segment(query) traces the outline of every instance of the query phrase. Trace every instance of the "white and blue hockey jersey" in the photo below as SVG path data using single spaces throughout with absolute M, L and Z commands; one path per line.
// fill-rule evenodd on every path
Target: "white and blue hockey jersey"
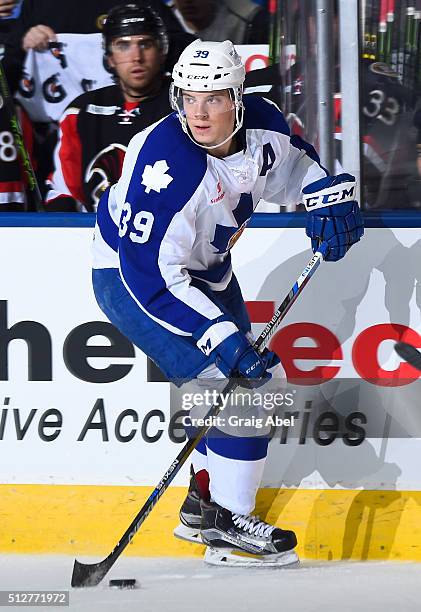
M 183 131 L 177 115 L 172 114 L 138 134 L 130 142 L 119 182 L 103 195 L 98 208 L 93 251 L 95 268 L 119 268 L 124 285 L 142 310 L 152 319 L 174 334 L 196 338 L 198 347 L 207 354 L 236 329 L 234 323 L 227 321 L 212 322 L 223 314 L 207 296 L 191 284 L 191 278 L 202 279 L 214 290 L 224 290 L 232 276 L 230 250 L 246 225 L 261 198 L 278 204 L 296 203 L 302 200 L 301 190 L 307 185 L 327 175 L 314 149 L 297 136 L 291 136 L 283 115 L 275 105 L 259 97 L 244 97 L 245 111 L 243 128 L 244 150 L 223 159 L 212 156 L 192 142 Z

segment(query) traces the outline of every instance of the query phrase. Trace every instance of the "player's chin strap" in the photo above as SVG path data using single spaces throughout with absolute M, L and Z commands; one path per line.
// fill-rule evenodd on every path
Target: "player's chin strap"
M 182 126 L 182 128 L 192 142 L 199 147 L 208 150 L 212 150 L 218 148 L 226 143 L 236 135 L 243 125 L 244 115 L 244 105 L 237 89 L 233 89 L 234 93 L 234 98 L 233 102 L 235 107 L 236 114 L 235 119 L 236 127 L 230 135 L 221 142 L 215 145 L 203 145 L 197 142 L 192 136 L 187 124 L 187 120 L 182 109 L 180 109 L 175 92 L 175 88 L 174 84 L 171 84 L 170 93 L 170 102 L 172 107 L 177 113 Z

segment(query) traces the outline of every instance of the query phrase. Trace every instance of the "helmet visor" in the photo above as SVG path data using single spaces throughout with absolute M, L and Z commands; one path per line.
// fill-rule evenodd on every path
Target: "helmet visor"
M 182 115 L 188 119 L 200 117 L 209 117 L 218 116 L 227 113 L 231 113 L 235 108 L 235 104 L 230 90 L 225 90 L 206 92 L 194 92 L 186 91 L 176 88 L 175 97 L 177 108 Z
M 133 36 L 121 36 L 112 40 L 110 46 L 110 52 L 117 57 L 125 58 L 135 52 L 141 51 L 143 53 L 147 53 L 159 47 L 158 41 L 152 37 L 147 35 Z

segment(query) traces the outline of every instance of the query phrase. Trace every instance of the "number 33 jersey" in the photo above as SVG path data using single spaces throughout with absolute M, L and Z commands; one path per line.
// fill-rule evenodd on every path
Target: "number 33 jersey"
M 172 114 L 136 135 L 129 144 L 120 180 L 103 195 L 99 203 L 93 248 L 93 268 L 119 268 L 122 280 L 132 297 L 147 315 L 175 334 L 190 336 L 223 314 L 207 296 L 191 283 L 192 279 L 204 280 L 215 292 L 225 289 L 232 276 L 230 250 L 241 235 L 260 199 L 281 204 L 301 202 L 301 189 L 328 174 L 320 165 L 315 149 L 297 136 L 291 136 L 286 121 L 277 106 L 261 97 L 246 96 L 243 128 L 240 133 L 242 150 L 225 158 L 214 157 L 193 143 L 183 131 L 177 115 Z

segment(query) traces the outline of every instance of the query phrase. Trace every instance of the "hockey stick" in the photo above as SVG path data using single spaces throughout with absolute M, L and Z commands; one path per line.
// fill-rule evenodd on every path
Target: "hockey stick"
M 9 114 L 10 124 L 11 131 L 21 160 L 22 166 L 25 176 L 28 193 L 28 197 L 32 204 L 34 209 L 38 212 L 42 210 L 42 198 L 32 164 L 24 143 L 24 139 L 19 120 L 17 116 L 15 106 L 9 88 L 3 66 L 0 60 L 0 92 L 3 103 Z
M 76 560 L 74 564 L 71 582 L 72 587 L 95 586 L 101 581 L 136 534 L 142 524 L 188 458 L 190 454 L 210 429 L 212 425 L 203 425 L 196 433 L 195 437 L 188 440 L 183 448 L 169 467 L 162 478 L 131 523 L 126 531 L 110 554 L 102 562 L 91 564 L 84 564 Z M 265 327 L 253 346 L 257 351 L 262 352 L 272 336 L 277 330 L 280 323 L 317 269 L 326 254 L 327 245 L 322 243 L 305 268 L 269 322 Z M 221 410 L 223 405 L 221 400 L 237 387 L 239 379 L 231 379 L 218 397 L 217 402 L 206 415 L 205 422 L 211 423 Z
M 403 342 L 397 342 L 394 346 L 396 353 L 410 365 L 420 371 L 421 371 L 421 352 L 414 346 L 410 344 Z
M 389 64 L 393 70 L 397 72 L 398 58 L 398 28 L 395 22 L 395 0 L 388 0 L 388 9 L 386 20 L 387 20 L 386 43 L 385 62 Z
M 269 14 L 269 64 L 272 65 L 276 64 L 279 60 L 279 51 L 277 47 L 278 43 L 279 43 L 278 32 L 279 25 L 277 21 L 278 0 L 269 0 L 267 9 Z
M 385 62 L 386 56 L 386 44 L 387 22 L 387 10 L 388 0 L 381 0 L 379 22 L 378 26 L 377 47 L 377 60 L 381 62 Z

